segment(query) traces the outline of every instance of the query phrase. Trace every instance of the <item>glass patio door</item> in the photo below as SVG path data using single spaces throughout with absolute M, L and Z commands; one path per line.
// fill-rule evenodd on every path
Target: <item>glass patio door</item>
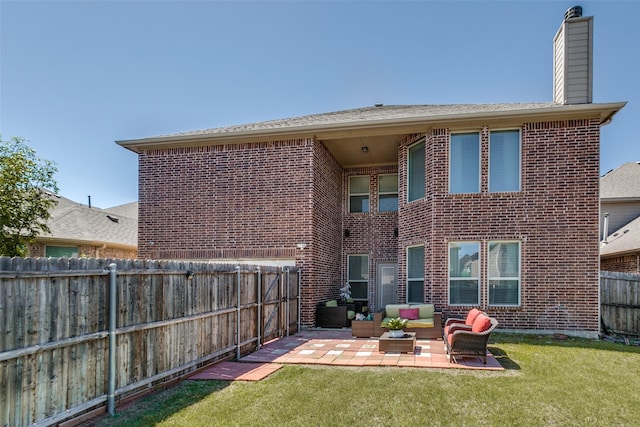
M 380 263 L 378 267 L 376 294 L 376 310 L 383 308 L 387 304 L 393 304 L 397 302 L 397 264 L 393 263 Z

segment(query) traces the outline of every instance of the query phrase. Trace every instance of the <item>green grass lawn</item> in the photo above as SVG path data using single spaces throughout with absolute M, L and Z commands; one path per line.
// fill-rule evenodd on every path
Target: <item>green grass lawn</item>
M 554 340 L 548 337 L 494 334 L 489 347 L 507 370 L 500 372 L 385 367 L 379 368 L 357 368 L 286 366 L 259 382 L 185 381 L 175 388 L 154 394 L 117 413 L 115 417 L 106 417 L 96 422 L 97 426 L 328 426 L 458 426 L 473 425 L 494 426 L 587 426 L 640 425 L 640 348 L 583 339 Z

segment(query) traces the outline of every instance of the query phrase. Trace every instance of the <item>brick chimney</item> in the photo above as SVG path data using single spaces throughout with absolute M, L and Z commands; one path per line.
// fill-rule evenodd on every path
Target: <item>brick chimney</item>
M 582 17 L 582 7 L 574 6 L 566 11 L 563 21 L 554 38 L 554 78 L 553 99 L 555 103 L 564 104 L 583 104 L 592 102 L 593 71 L 593 17 Z

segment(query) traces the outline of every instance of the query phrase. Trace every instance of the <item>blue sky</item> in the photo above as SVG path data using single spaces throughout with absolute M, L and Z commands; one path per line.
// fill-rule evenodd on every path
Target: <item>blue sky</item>
M 59 170 L 56 178 L 63 196 L 85 204 L 90 194 L 94 206 L 109 207 L 137 200 L 137 155 L 117 145 L 115 141 L 369 106 L 376 104 L 425 104 L 545 102 L 552 101 L 552 41 L 567 8 L 581 4 L 584 16 L 594 16 L 594 102 L 628 101 L 628 105 L 602 130 L 601 173 L 640 158 L 640 66 L 640 1 L 446 1 L 58 1 L 0 0 L 0 132 L 4 140 L 16 135 L 27 139 L 39 157 L 55 162 Z

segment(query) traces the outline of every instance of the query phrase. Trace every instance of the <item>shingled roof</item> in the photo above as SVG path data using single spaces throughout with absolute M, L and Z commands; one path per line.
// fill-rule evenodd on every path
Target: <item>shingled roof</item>
M 370 135 L 382 132 L 391 133 L 403 133 L 415 131 L 431 125 L 496 118 L 501 119 L 513 118 L 532 119 L 557 119 L 562 116 L 574 117 L 597 116 L 603 124 L 609 121 L 613 115 L 623 107 L 626 103 L 590 104 L 569 105 L 549 102 L 545 103 L 460 104 L 436 105 L 383 105 L 266 121 L 170 134 L 138 139 L 117 141 L 118 144 L 137 152 L 143 149 L 157 146 L 198 144 L 202 141 L 231 142 L 240 139 L 245 140 L 271 138 L 294 138 L 303 137 L 334 138 L 357 132 Z
M 170 137 L 183 136 L 221 134 L 248 131 L 253 131 L 302 127 L 318 127 L 323 125 L 352 124 L 380 121 L 380 122 L 413 119 L 446 117 L 456 115 L 482 114 L 500 112 L 546 108 L 557 108 L 560 104 L 550 103 L 520 103 L 518 104 L 462 104 L 440 105 L 382 105 L 317 114 L 238 125 L 164 135 Z
M 605 257 L 612 256 L 617 256 L 628 253 L 634 253 L 640 251 L 639 239 L 640 235 L 640 217 L 638 217 L 610 235 L 607 238 L 601 245 L 600 251 L 600 255 Z
M 628 162 L 609 172 L 602 177 L 600 181 L 600 198 L 606 200 L 627 200 L 640 199 L 640 162 Z
M 39 236 L 39 240 L 52 240 L 91 244 L 107 244 L 111 246 L 118 246 L 135 248 L 137 244 L 137 203 L 129 204 L 109 209 L 90 207 L 56 195 L 58 202 L 57 206 L 52 210 L 48 224 L 50 231 Z

